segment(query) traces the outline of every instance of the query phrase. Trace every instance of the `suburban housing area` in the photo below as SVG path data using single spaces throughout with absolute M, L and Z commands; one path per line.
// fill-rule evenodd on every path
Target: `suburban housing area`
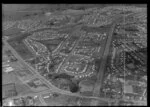
M 40 5 L 34 4 L 26 5 L 28 4 L 3 4 L 2 7 L 3 12 L 2 33 L 2 94 L 3 106 L 124 106 L 132 106 L 147 105 L 147 5 L 140 6 L 136 5 L 118 5 L 120 4 L 113 5 L 109 4 L 102 6 L 99 4 L 59 4 L 58 6 L 55 4 Z

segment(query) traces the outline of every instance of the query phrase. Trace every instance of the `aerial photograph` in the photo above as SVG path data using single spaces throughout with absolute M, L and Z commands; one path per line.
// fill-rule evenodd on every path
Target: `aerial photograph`
M 2 106 L 147 106 L 147 4 L 2 4 L 2 103 L 1 101 Z

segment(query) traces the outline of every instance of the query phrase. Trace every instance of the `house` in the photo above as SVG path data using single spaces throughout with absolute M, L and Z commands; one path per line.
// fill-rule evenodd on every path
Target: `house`
M 124 93 L 133 93 L 133 89 L 132 85 L 125 85 L 124 88 Z

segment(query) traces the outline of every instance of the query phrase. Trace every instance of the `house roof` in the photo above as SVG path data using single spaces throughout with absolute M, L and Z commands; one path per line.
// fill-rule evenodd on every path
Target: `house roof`
M 124 88 L 124 93 L 133 93 L 133 89 L 132 85 L 125 85 Z

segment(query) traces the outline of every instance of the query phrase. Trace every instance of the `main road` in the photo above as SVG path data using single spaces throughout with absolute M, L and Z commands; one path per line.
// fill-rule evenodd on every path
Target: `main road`
M 105 66 L 107 62 L 107 58 L 109 53 L 109 51 L 111 44 L 113 31 L 116 24 L 115 23 L 111 26 L 113 27 L 111 28 L 109 33 L 107 37 L 107 40 L 105 48 L 103 55 L 103 57 L 101 57 L 101 60 L 100 67 L 99 71 L 97 75 L 97 81 L 96 81 L 93 93 L 93 96 L 99 97 L 100 93 L 100 89 L 102 84 L 104 71 L 105 70 Z

